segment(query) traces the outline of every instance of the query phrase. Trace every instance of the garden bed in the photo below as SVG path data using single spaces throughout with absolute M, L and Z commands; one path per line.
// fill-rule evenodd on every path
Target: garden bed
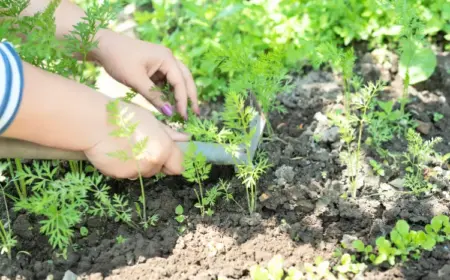
M 329 72 L 308 70 L 301 74 L 293 74 L 294 89 L 291 93 L 278 96 L 287 110 L 286 114 L 272 113 L 269 119 L 275 133 L 273 137 L 265 139 L 259 149 L 266 152 L 272 166 L 258 184 L 259 195 L 256 214 L 250 215 L 233 202 L 220 198 L 211 217 L 200 217 L 198 209 L 194 207 L 196 198 L 191 185 L 180 176 L 146 181 L 148 206 L 151 213 L 158 214 L 160 218 L 156 225 L 143 232 L 132 231 L 127 226 L 92 217 L 78 226 L 87 228 L 90 232 L 84 237 L 76 231 L 76 250 L 70 250 L 66 261 L 53 253 L 46 238 L 40 234 L 38 221 L 27 215 L 13 212 L 12 230 L 19 236 L 17 249 L 29 252 L 14 255 L 11 261 L 0 255 L 0 275 L 6 275 L 0 279 L 14 279 L 19 275 L 26 279 L 45 279 L 49 273 L 60 280 L 68 269 L 84 279 L 216 279 L 249 279 L 249 268 L 256 263 L 266 264 L 276 253 L 283 256 L 287 266 L 311 262 L 319 255 L 329 259 L 342 240 L 357 238 L 373 244 L 377 237 L 388 233 L 399 219 L 405 219 L 412 227 L 426 225 L 436 214 L 448 214 L 450 198 L 447 179 L 437 182 L 438 190 L 427 196 L 403 195 L 400 181 L 402 174 L 386 172 L 384 177 L 376 176 L 368 163 L 364 168 L 364 182 L 355 199 L 340 196 L 345 192 L 346 182 L 342 175 L 343 168 L 339 159 L 339 151 L 342 146 L 337 129 L 330 126 L 325 115 L 330 108 L 338 108 L 342 90 L 339 80 Z M 413 101 L 406 108 L 420 124 L 418 129 L 426 140 L 439 136 L 444 140 L 435 147 L 438 152 L 446 153 L 450 144 L 450 107 L 447 101 L 450 97 L 450 75 L 446 70 L 450 62 L 449 54 L 440 54 L 435 74 L 426 82 L 409 90 Z M 365 279 L 449 279 L 450 250 L 447 243 L 441 243 L 431 252 L 424 252 L 418 261 L 409 261 L 391 268 L 387 266 L 369 267 Z M 402 84 L 397 74 L 396 56 L 391 54 L 392 65 L 378 65 L 370 54 L 360 55 L 355 69 L 368 80 L 384 79 L 390 83 L 379 97 L 383 99 L 396 98 L 402 93 Z M 246 208 L 245 190 L 239 180 L 233 177 L 233 168 L 216 166 L 212 171 L 208 184 L 216 184 L 219 178 L 230 180 L 233 196 L 239 204 Z M 137 182 L 115 181 L 113 190 L 137 200 L 140 192 Z M 406 140 L 396 139 L 387 144 L 393 153 L 407 150 Z M 175 219 L 175 209 L 179 204 L 184 208 L 185 222 L 181 225 Z M 378 157 L 372 150 L 365 150 L 366 159 Z M 434 112 L 445 116 L 437 121 L 433 119 Z M 123 243 L 117 241 L 118 235 L 126 239 Z M 186 226 L 182 233 L 179 226 Z

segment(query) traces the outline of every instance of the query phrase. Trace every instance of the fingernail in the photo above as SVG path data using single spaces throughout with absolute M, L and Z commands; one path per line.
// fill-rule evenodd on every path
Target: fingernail
M 172 106 L 169 104 L 165 104 L 161 109 L 163 113 L 167 116 L 172 116 L 173 112 L 172 110 Z

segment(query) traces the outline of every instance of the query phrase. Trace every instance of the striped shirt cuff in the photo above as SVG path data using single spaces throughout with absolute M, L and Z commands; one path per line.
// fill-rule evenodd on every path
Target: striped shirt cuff
M 1 42 L 0 45 L 0 134 L 2 134 L 11 124 L 15 118 L 21 103 L 23 92 L 24 78 L 22 61 L 12 45 L 8 42 Z

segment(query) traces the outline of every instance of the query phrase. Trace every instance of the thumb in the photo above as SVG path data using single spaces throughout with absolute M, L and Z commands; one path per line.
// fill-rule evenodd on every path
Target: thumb
M 185 133 L 179 132 L 171 128 L 164 124 L 160 123 L 160 124 L 163 129 L 169 136 L 173 141 L 178 142 L 185 142 L 189 141 L 191 137 L 190 135 Z
M 164 94 L 156 89 L 155 85 L 145 73 L 141 73 L 135 76 L 132 83 L 129 84 L 138 92 L 142 95 L 158 110 L 162 113 L 167 116 L 172 116 L 173 112 L 173 109 L 171 104 L 163 100 Z

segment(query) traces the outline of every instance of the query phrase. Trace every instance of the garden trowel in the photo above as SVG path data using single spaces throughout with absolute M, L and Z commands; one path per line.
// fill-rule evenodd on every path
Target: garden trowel
M 201 142 L 197 141 L 191 141 L 195 144 L 197 153 L 202 153 L 210 164 L 223 165 L 247 164 L 249 160 L 252 161 L 256 151 L 262 137 L 266 122 L 266 119 L 259 105 L 253 96 L 250 101 L 251 105 L 255 108 L 258 113 L 251 123 L 251 129 L 256 129 L 251 142 L 250 155 L 246 155 L 246 150 L 244 146 L 240 146 L 238 150 L 232 155 L 228 153 L 223 145 L 216 143 Z M 79 152 L 69 151 L 43 146 L 33 143 L 20 140 L 0 137 L 0 159 L 12 158 L 16 158 L 32 160 L 88 160 L 83 152 Z M 182 152 L 186 152 L 190 142 L 175 142 Z

